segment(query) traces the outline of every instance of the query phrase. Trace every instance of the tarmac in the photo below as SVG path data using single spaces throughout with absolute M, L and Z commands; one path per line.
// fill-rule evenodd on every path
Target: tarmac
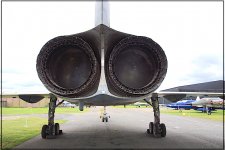
M 165 138 L 156 138 L 146 133 L 149 122 L 154 120 L 153 113 L 151 108 L 125 108 L 127 109 L 119 108 L 107 108 L 107 112 L 110 114 L 109 122 L 106 123 L 101 121 L 100 117 L 100 111 L 99 107 L 93 108 L 92 107 L 89 112 L 76 114 L 55 114 L 57 119 L 69 119 L 67 123 L 60 125 L 60 127 L 63 131 L 63 134 L 58 136 L 54 139 L 42 139 L 40 135 L 21 144 L 13 149 L 223 149 L 223 122 L 187 117 L 161 114 L 161 122 L 166 124 L 167 134 Z M 43 116 L 47 119 L 47 115 Z

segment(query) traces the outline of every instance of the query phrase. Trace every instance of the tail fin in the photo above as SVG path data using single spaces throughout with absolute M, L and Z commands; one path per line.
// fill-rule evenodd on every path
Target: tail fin
M 199 95 L 198 97 L 197 95 L 196 101 L 199 101 L 200 99 Z

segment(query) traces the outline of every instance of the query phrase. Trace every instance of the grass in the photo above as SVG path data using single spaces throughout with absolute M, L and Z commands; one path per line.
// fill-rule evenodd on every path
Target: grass
M 10 120 L 3 120 L 2 125 L 2 148 L 5 149 L 10 149 L 22 143 L 35 136 L 39 135 L 43 124 L 47 124 L 47 120 L 43 118 L 33 117 L 27 117 L 18 119 Z M 56 122 L 60 123 L 64 123 L 67 121 L 63 120 L 56 120 Z
M 39 135 L 43 124 L 47 124 L 47 120 L 45 118 L 33 117 L 25 117 L 17 119 L 16 117 L 12 120 L 2 120 L 2 141 L 3 139 L 2 148 L 5 149 L 10 149 L 28 140 L 37 135 Z M 3 116 L 5 115 L 16 116 L 14 115 L 33 114 L 47 114 L 48 112 L 48 108 L 33 108 L 29 107 L 31 108 L 2 108 Z M 78 113 L 86 112 L 90 109 L 86 108 L 85 107 L 84 111 L 79 111 L 79 109 L 77 108 L 60 107 L 56 108 L 56 114 Z M 62 123 L 66 122 L 66 120 L 55 120 L 55 122 Z
M 223 110 L 221 110 L 213 111 L 211 115 L 205 114 L 207 113 L 202 113 L 201 111 L 191 110 L 181 110 L 183 111 L 170 109 L 165 108 L 161 108 L 160 111 L 161 113 L 173 115 L 188 117 L 193 117 L 197 118 L 208 119 L 218 121 L 223 121 Z
M 3 115 L 14 115 L 31 114 L 47 114 L 48 112 L 48 107 L 40 108 L 34 108 L 28 107 L 30 108 L 2 108 Z M 79 113 L 86 112 L 90 109 L 87 108 L 84 108 L 84 111 L 79 111 L 79 109 L 77 108 L 60 107 L 59 107 L 57 108 L 56 109 L 56 114 L 59 113 L 57 114 L 74 113 Z

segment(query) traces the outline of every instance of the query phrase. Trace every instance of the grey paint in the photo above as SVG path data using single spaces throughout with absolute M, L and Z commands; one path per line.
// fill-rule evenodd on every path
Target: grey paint
M 109 27 L 110 25 L 110 9 L 108 0 L 98 0 L 96 1 L 95 10 L 95 26 L 97 26 L 101 24 L 103 24 Z

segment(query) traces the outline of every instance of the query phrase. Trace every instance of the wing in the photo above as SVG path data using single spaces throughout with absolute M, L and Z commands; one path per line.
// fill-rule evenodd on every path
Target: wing
M 208 92 L 159 92 L 157 93 L 159 97 L 163 97 L 171 101 L 172 102 L 176 102 L 188 96 L 212 96 L 219 97 L 223 99 L 224 99 L 224 93 Z
M 4 94 L 3 93 L 2 98 L 19 98 L 29 103 L 34 103 L 38 102 L 44 98 L 49 98 L 49 94 Z

